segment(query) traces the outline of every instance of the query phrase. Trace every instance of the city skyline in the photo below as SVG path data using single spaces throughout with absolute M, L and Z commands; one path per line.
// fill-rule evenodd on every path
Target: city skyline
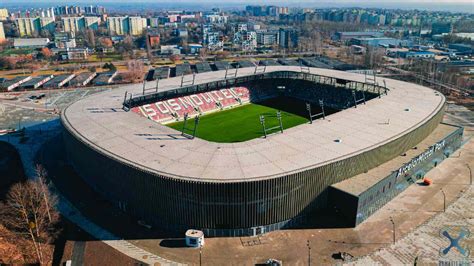
M 247 0 L 239 1 L 233 0 L 222 2 L 214 0 L 207 0 L 196 2 L 185 0 L 178 0 L 174 1 L 164 0 L 160 1 L 142 0 L 133 3 L 123 0 L 103 0 L 101 1 L 80 0 L 76 1 L 67 2 L 70 5 L 103 5 L 112 10 L 131 9 L 141 9 L 145 10 L 156 9 L 173 9 L 202 10 L 211 9 L 211 6 L 229 10 L 239 8 L 251 4 L 280 5 L 285 5 L 292 8 L 347 8 L 351 7 L 368 8 L 396 9 L 411 10 L 442 11 L 460 13 L 474 13 L 474 4 L 468 0 L 460 0 L 453 2 L 446 0 L 429 1 L 425 0 L 418 1 L 408 0 L 397 1 L 391 0 L 380 3 L 373 0 L 356 1 L 352 0 L 326 1 L 321 2 L 310 0 L 306 0 L 286 2 L 281 0 L 265 1 L 258 1 L 254 2 Z M 23 0 L 4 0 L 3 6 L 11 9 L 20 8 L 24 8 L 45 7 L 65 4 L 66 2 L 60 0 L 53 0 L 34 2 Z

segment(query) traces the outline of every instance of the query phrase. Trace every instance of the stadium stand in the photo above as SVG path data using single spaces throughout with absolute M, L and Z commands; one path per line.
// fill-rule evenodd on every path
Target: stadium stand
M 215 61 L 213 67 L 214 65 L 214 70 L 217 71 L 222 70 L 226 70 L 227 68 L 228 67 L 232 67 L 230 68 L 234 67 L 227 62 L 219 61 Z
M 189 63 L 183 63 L 185 64 L 176 65 L 175 72 L 175 76 L 177 77 L 188 74 L 191 74 L 192 72 L 191 68 Z
M 140 114 L 156 122 L 165 123 L 182 119 L 187 112 L 189 115 L 193 115 L 206 113 L 228 108 L 248 102 L 250 99 L 250 93 L 248 88 L 244 87 L 237 87 L 233 88 L 216 90 L 169 99 L 164 100 L 154 103 L 132 108 L 133 112 Z
M 292 66 L 299 66 L 300 64 L 300 62 L 296 59 L 287 59 L 281 58 L 277 60 L 279 64 L 283 65 Z
M 198 73 L 211 72 L 212 70 L 209 64 L 210 63 L 204 62 L 200 62 L 202 63 L 196 63 L 195 65 L 196 69 L 196 73 Z
M 156 68 L 154 71 L 153 76 L 153 80 L 160 79 L 165 79 L 169 77 L 169 70 L 170 70 L 169 66 L 163 66 L 165 67 Z
M 246 60 L 241 60 L 243 61 L 238 61 L 237 63 L 240 68 L 253 67 L 255 67 L 255 64 L 253 62 Z
M 280 63 L 275 60 L 261 60 L 259 63 L 260 66 L 280 66 Z
M 241 86 L 208 91 L 169 99 L 164 99 L 158 102 L 132 108 L 133 111 L 160 123 L 165 123 L 182 120 L 186 112 L 191 115 L 203 114 L 216 111 L 251 102 L 256 103 L 280 96 L 284 96 L 312 103 L 318 104 L 319 100 L 323 100 L 326 106 L 339 110 L 346 109 L 355 105 L 353 91 L 349 89 L 337 88 L 333 85 L 321 84 L 316 84 L 311 81 L 280 79 L 263 80 L 250 81 Z M 368 100 L 377 96 L 373 93 L 368 93 L 356 92 L 356 99 L 360 99 L 364 98 Z
M 301 61 L 303 65 L 310 67 L 322 68 L 329 69 L 333 69 L 333 67 L 314 58 L 302 58 Z

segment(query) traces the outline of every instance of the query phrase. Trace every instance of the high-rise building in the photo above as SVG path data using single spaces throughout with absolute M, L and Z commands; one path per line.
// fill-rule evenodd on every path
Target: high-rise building
M 87 29 L 98 30 L 99 26 L 101 20 L 100 17 L 84 17 L 84 22 L 85 26 Z
M 64 31 L 67 32 L 79 32 L 85 29 L 86 27 L 84 19 L 84 17 L 62 17 L 63 27 Z
M 46 31 L 50 33 L 54 33 L 56 28 L 55 19 L 50 17 L 41 17 L 43 18 L 39 18 L 41 27 L 40 31 Z
M 89 5 L 91 6 L 85 6 L 84 9 L 84 13 L 90 15 L 101 15 L 105 13 L 105 8 L 100 6 L 95 6 Z
M 107 20 L 107 27 L 109 31 L 110 35 L 123 35 L 127 34 L 129 30 L 128 23 L 128 18 L 126 17 L 108 17 Z
M 159 26 L 159 22 L 158 18 L 154 17 L 156 18 L 151 17 L 153 18 L 147 18 L 147 22 L 149 27 L 153 28 L 157 28 Z
M 39 19 L 40 18 L 18 18 L 17 20 L 16 18 L 17 29 L 18 27 L 19 34 L 21 37 L 26 36 L 33 36 L 38 35 L 41 31 L 41 23 Z
M 143 33 L 145 28 L 147 27 L 147 23 L 146 18 L 136 17 L 107 17 L 107 25 L 110 35 L 124 35 L 128 34 L 133 35 L 139 35 Z
M 131 35 L 140 35 L 143 33 L 147 26 L 146 18 L 136 17 L 128 17 L 129 28 L 129 32 L 127 32 Z
M 1 9 L 0 10 L 0 20 L 5 20 L 7 19 L 9 15 L 8 14 L 8 10 L 4 8 L 3 8 Z
M 63 17 L 62 20 L 65 32 L 78 32 L 87 29 L 97 30 L 99 26 L 100 18 L 98 17 Z
M 0 43 L 4 42 L 6 39 L 4 29 L 3 24 L 4 23 L 0 22 Z
M 278 32 L 274 31 L 269 31 L 259 30 L 261 31 L 257 31 L 257 44 L 265 46 L 269 46 L 273 45 L 277 43 L 278 36 Z
M 279 33 L 279 40 L 278 42 L 280 47 L 285 48 L 292 48 L 297 47 L 298 43 L 298 33 L 296 30 L 292 29 L 288 29 L 280 28 Z

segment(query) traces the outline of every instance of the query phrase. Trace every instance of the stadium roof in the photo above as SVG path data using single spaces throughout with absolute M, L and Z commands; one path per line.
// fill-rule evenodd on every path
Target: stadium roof
M 132 112 L 123 111 L 122 106 L 125 90 L 138 96 L 142 91 L 142 84 L 127 85 L 113 90 L 89 96 L 74 103 L 63 111 L 62 118 L 64 126 L 82 141 L 97 150 L 115 159 L 153 173 L 181 179 L 215 182 L 232 182 L 276 177 L 331 163 L 376 148 L 413 130 L 426 122 L 443 108 L 445 100 L 444 96 L 426 87 L 395 80 L 385 79 L 390 92 L 382 97 L 371 100 L 357 108 L 350 108 L 334 114 L 323 120 L 317 120 L 312 124 L 305 124 L 285 130 L 284 133 L 237 143 L 216 143 L 198 139 L 171 138 L 180 135 L 177 131 L 139 116 Z M 365 75 L 325 69 L 311 68 L 310 73 L 364 82 Z M 223 79 L 225 71 L 196 74 L 196 83 L 205 83 Z M 180 86 L 181 77 L 165 79 L 160 82 L 160 90 L 174 89 Z M 282 71 L 302 71 L 298 66 L 268 66 L 265 72 Z M 254 75 L 254 68 L 246 68 L 238 70 L 238 76 Z M 143 134 L 151 134 L 158 137 L 150 140 Z M 155 84 L 151 81 L 147 86 L 151 89 Z M 336 139 L 343 140 L 335 143 Z

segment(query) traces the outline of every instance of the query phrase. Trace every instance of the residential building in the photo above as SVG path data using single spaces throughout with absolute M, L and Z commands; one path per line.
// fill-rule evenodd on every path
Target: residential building
M 156 48 L 159 47 L 160 43 L 160 34 L 157 32 L 149 32 L 148 35 L 148 40 L 152 48 Z
M 107 25 L 110 35 L 124 35 L 128 33 L 129 32 L 128 17 L 108 17 L 107 20 Z
M 281 48 L 292 48 L 297 47 L 298 43 L 298 33 L 296 30 L 292 29 L 288 29 L 280 28 L 279 33 L 279 38 L 278 43 Z
M 246 23 L 239 23 L 235 25 L 234 28 L 234 32 L 247 31 L 248 29 L 248 24 Z
M 87 29 L 98 30 L 99 25 L 101 21 L 100 17 L 84 17 L 85 26 Z
M 241 48 L 241 49 L 245 51 L 251 51 L 256 49 L 257 45 L 257 33 L 253 31 L 239 31 L 234 34 L 233 44 Z
M 208 15 L 205 15 L 206 22 L 211 23 L 219 24 L 223 24 L 227 23 L 228 19 L 228 16 L 216 14 L 212 14 Z
M 26 36 L 34 36 L 38 35 L 41 31 L 41 24 L 39 18 L 18 18 L 17 20 L 16 18 L 16 23 L 19 33 L 21 37 Z
M 141 35 L 147 27 L 147 22 L 146 18 L 136 17 L 107 17 L 107 25 L 110 35 L 124 35 L 128 34 L 133 35 Z
M 147 23 L 146 18 L 136 17 L 128 17 L 129 29 L 130 29 L 128 33 L 131 35 L 140 35 L 143 33 L 147 26 Z
M 147 18 L 147 25 L 152 28 L 157 28 L 159 25 L 159 19 L 157 18 Z
M 211 32 L 204 33 L 203 40 L 203 44 L 207 46 L 209 50 L 214 51 L 222 50 L 224 44 L 222 39 L 220 33 L 215 31 L 209 31 Z
M 85 29 L 85 22 L 83 18 L 84 17 L 62 17 L 61 19 L 63 24 L 63 28 L 65 32 L 79 32 Z
M 101 15 L 105 13 L 105 8 L 100 6 L 85 6 L 84 8 L 84 12 L 85 14 L 94 15 Z
M 41 17 L 43 18 L 39 18 L 40 24 L 40 31 L 46 31 L 50 33 L 51 34 L 55 32 L 56 28 L 55 19 L 51 17 Z
M 64 31 L 67 32 L 79 32 L 84 30 L 87 29 L 97 30 L 99 26 L 100 18 L 98 17 L 86 17 L 80 16 L 82 17 L 63 17 L 61 18 L 63 23 Z
M 5 33 L 4 31 L 4 27 L 2 22 L 0 22 L 0 43 L 4 42 L 6 39 Z
M 278 32 L 276 31 L 266 31 L 260 30 L 262 31 L 257 31 L 257 44 L 259 45 L 266 46 L 270 46 L 276 44 L 278 39 Z
M 8 10 L 5 8 L 1 8 L 0 11 L 0 20 L 7 20 L 7 19 L 9 16 Z

